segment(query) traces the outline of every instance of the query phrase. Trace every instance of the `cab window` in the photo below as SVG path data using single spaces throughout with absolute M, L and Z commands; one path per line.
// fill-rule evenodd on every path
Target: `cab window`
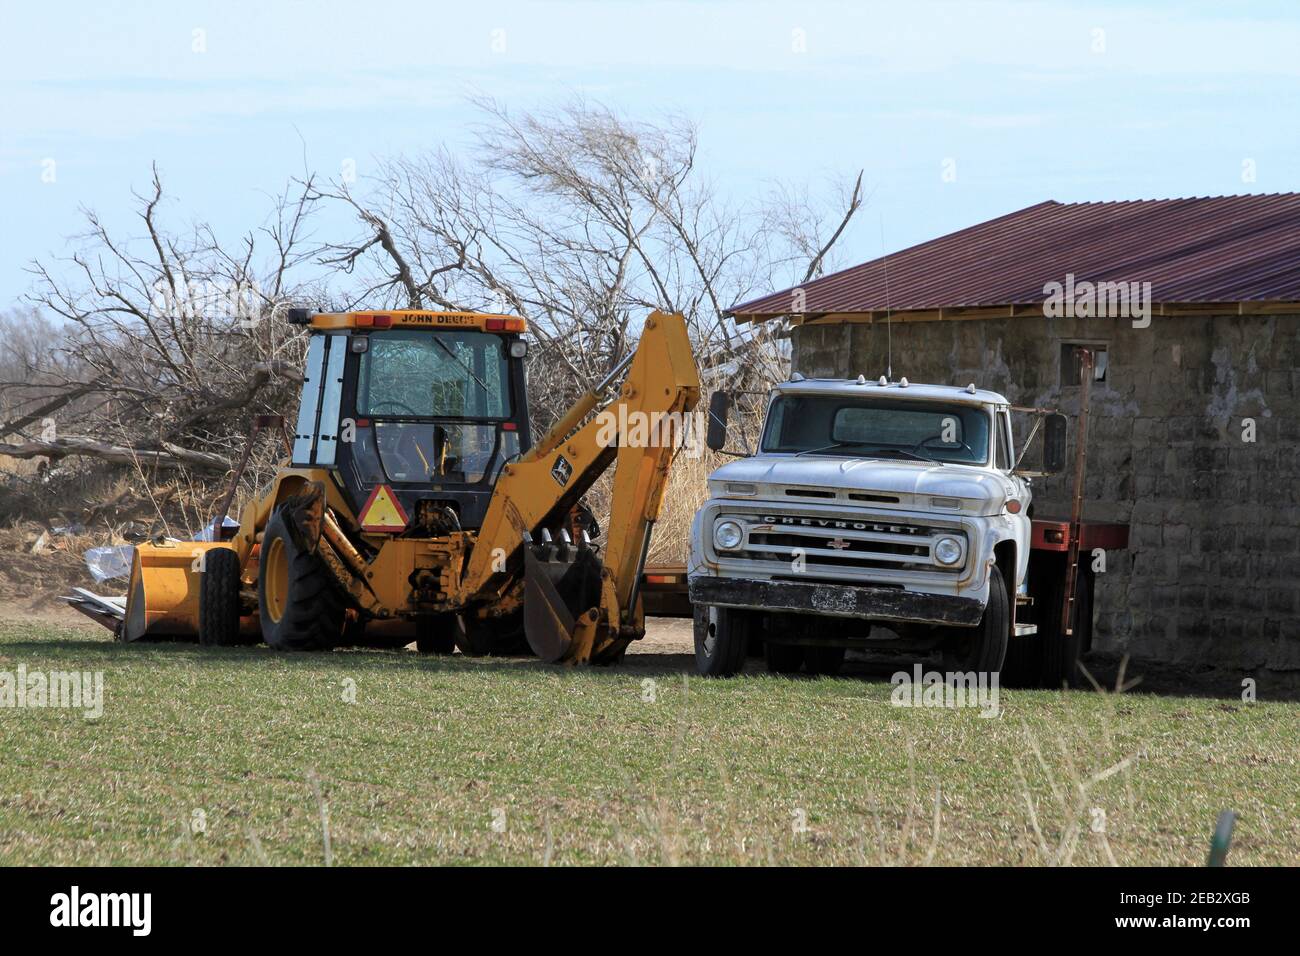
M 357 405 L 358 415 L 403 418 L 508 419 L 511 413 L 508 364 L 504 338 L 495 334 L 475 331 L 446 332 L 400 331 L 372 335 L 361 361 Z
M 1013 466 L 1013 462 L 1007 417 L 1004 413 L 997 413 L 996 466 L 999 470 L 1009 471 Z

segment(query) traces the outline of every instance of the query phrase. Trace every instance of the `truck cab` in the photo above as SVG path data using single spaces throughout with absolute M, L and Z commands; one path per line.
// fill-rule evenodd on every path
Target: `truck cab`
M 763 643 L 770 670 L 834 672 L 848 647 L 867 647 L 879 642 L 941 652 L 946 665 L 964 671 L 999 671 L 1013 630 L 1017 596 L 1025 594 L 1031 542 L 1031 489 L 1027 476 L 1017 472 L 1010 403 L 1002 395 L 982 389 L 878 380 L 807 379 L 797 374 L 771 391 L 757 452 L 724 465 L 709 477 L 709 497 L 694 519 L 687 570 L 689 593 L 695 610 L 697 665 L 704 674 L 735 673 L 751 643 Z

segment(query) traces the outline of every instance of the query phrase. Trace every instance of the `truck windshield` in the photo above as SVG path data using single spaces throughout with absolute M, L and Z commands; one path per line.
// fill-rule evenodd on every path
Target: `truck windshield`
M 762 442 L 764 453 L 801 453 L 860 458 L 885 457 L 967 464 L 985 464 L 988 460 L 990 422 L 987 411 L 977 406 L 924 402 L 847 398 L 837 395 L 788 394 L 778 396 L 771 405 Z
M 356 412 L 363 416 L 410 418 L 501 419 L 511 416 L 508 365 L 504 339 L 496 334 L 474 331 L 441 332 L 397 331 L 371 335 L 361 362 Z

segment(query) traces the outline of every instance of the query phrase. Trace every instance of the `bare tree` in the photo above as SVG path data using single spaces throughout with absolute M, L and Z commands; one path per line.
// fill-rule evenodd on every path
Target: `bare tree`
M 364 278 L 357 286 L 357 301 L 403 307 L 508 311 L 528 318 L 539 345 L 532 358 L 533 402 L 541 417 L 554 415 L 633 347 L 642 316 L 655 307 L 685 314 L 703 362 L 733 384 L 767 381 L 784 374 L 785 351 L 766 329 L 739 331 L 725 310 L 752 292 L 803 281 L 820 274 L 861 202 L 861 175 L 834 208 L 788 188 L 741 204 L 730 199 L 698 170 L 698 131 L 692 123 L 675 116 L 656 124 L 631 121 L 604 107 L 577 101 L 555 111 L 514 114 L 492 100 L 478 100 L 483 117 L 467 162 L 444 150 L 384 162 L 363 197 L 337 183 L 322 194 L 352 207 L 362 228 L 357 238 L 325 248 L 321 261 Z
M 80 455 L 143 467 L 188 468 L 220 473 L 226 470 L 232 447 L 241 441 L 247 417 L 254 411 L 291 411 L 302 340 L 279 317 L 290 303 L 318 300 L 320 290 L 298 284 L 294 271 L 311 260 L 308 221 L 316 193 L 310 180 L 275 197 L 269 219 L 232 245 L 223 245 L 205 222 L 179 234 L 163 225 L 164 189 L 155 168 L 149 192 L 136 198 L 143 235 L 133 238 L 114 235 L 93 211 L 84 210 L 87 226 L 76 252 L 58 268 L 38 260 L 31 265 L 38 282 L 31 301 L 45 314 L 61 319 L 62 327 L 50 335 L 48 351 L 31 350 L 12 380 L 0 381 L 0 393 L 10 411 L 0 426 L 0 440 L 16 435 L 23 441 L 0 444 L 0 453 L 20 458 Z
M 0 367 L 0 454 L 55 461 L 75 455 L 133 467 L 142 480 L 165 468 L 192 484 L 191 471 L 214 479 L 226 472 L 254 412 L 293 413 L 304 337 L 278 318 L 289 305 L 474 309 L 526 316 L 537 344 L 530 355 L 531 399 L 539 424 L 546 424 L 634 347 L 644 315 L 653 308 L 679 311 L 687 317 L 706 376 L 718 384 L 759 386 L 783 374 L 787 353 L 769 329 L 738 329 L 725 310 L 746 295 L 820 275 L 862 201 L 861 179 L 830 200 L 813 199 L 807 188 L 780 187 L 744 202 L 733 199 L 700 172 L 697 127 L 680 117 L 642 123 L 580 100 L 553 111 L 513 114 L 494 101 L 479 100 L 482 117 L 473 147 L 459 156 L 445 149 L 385 161 L 363 190 L 301 178 L 274 197 L 267 221 L 233 243 L 221 242 L 205 222 L 179 231 L 165 222 L 167 200 L 156 168 L 148 191 L 137 197 L 138 233 L 124 236 L 86 209 L 86 230 L 65 262 L 34 261 L 33 313 L 5 319 L 25 329 Z M 345 241 L 317 242 L 309 233 L 312 212 L 322 200 L 346 204 L 356 216 L 358 234 Z

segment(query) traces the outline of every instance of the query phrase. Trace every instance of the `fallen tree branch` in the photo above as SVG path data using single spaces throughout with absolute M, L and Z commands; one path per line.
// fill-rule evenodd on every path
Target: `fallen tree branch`
M 170 439 L 185 435 L 194 425 L 220 413 L 242 409 L 251 403 L 262 388 L 275 376 L 300 383 L 304 378 L 285 362 L 279 361 L 255 363 L 252 367 L 252 374 L 243 392 L 212 403 L 196 410 L 185 417 L 167 431 L 165 438 Z
M 191 467 L 209 471 L 225 472 L 229 470 L 229 462 L 221 456 L 168 444 L 162 450 L 136 450 L 129 447 L 108 444 L 88 437 L 64 436 L 52 441 L 31 441 L 21 444 L 0 443 L 0 454 L 22 459 L 45 457 L 55 461 L 70 456 L 85 456 L 119 464 L 148 464 L 165 468 Z
M 24 428 L 41 420 L 64 406 L 101 388 L 101 383 L 96 382 L 74 386 L 69 390 L 50 399 L 31 412 L 8 423 L 0 424 L 0 438 L 14 432 L 21 433 Z

